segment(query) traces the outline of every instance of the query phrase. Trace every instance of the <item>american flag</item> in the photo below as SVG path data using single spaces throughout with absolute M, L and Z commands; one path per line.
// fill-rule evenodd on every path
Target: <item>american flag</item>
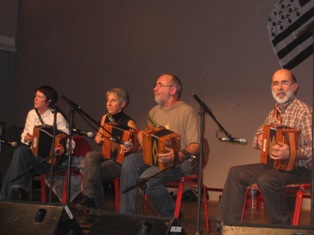
M 314 0 L 277 0 L 268 19 L 267 27 L 274 52 L 278 56 L 281 67 L 291 69 L 298 65 L 313 53 L 313 36 L 311 32 L 311 28 L 314 27 Z

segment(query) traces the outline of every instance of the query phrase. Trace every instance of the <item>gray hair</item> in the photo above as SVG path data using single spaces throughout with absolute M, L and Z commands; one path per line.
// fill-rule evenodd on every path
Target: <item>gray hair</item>
M 125 90 L 122 88 L 113 88 L 109 90 L 108 90 L 106 94 L 106 98 L 108 98 L 109 94 L 112 93 L 116 94 L 118 97 L 121 103 L 124 102 L 126 103 L 125 108 L 128 105 L 129 101 L 129 95 L 126 90 Z

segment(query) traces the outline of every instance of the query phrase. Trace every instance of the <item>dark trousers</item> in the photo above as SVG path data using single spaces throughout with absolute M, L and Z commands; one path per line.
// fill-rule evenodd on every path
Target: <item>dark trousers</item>
M 11 161 L 5 178 L 3 182 L 2 188 L 1 190 L 0 199 L 14 199 L 10 197 L 12 188 L 21 188 L 28 192 L 29 184 L 29 175 L 43 173 L 50 171 L 51 165 L 46 162 L 31 170 L 29 173 L 22 177 L 17 178 L 27 172 L 31 168 L 36 165 L 42 162 L 43 160 L 42 158 L 36 157 L 33 155 L 29 147 L 25 145 L 21 145 L 14 150 L 13 156 Z M 59 167 L 60 166 L 55 166 L 55 169 Z
M 252 164 L 232 167 L 229 171 L 224 187 L 222 196 L 218 208 L 216 219 L 225 223 L 240 223 L 240 220 L 246 192 L 246 188 L 253 183 L 257 183 L 263 195 L 265 207 L 270 224 L 291 224 L 288 206 L 282 189 L 285 185 L 295 183 L 305 183 L 310 182 L 311 171 L 302 167 L 296 168 L 295 170 L 288 172 L 279 171 L 267 165 L 257 164 Z

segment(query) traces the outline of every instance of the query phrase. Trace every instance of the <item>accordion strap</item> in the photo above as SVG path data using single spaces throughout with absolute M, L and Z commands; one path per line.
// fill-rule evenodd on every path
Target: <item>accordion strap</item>
M 289 137 L 289 139 L 290 145 L 289 143 L 290 149 L 290 156 L 289 161 L 287 167 L 287 169 L 285 170 L 289 171 L 293 170 L 294 166 L 295 166 L 296 156 L 296 149 L 297 149 L 295 137 L 294 133 L 288 133 Z
M 38 109 L 35 109 L 37 116 L 38 114 L 39 119 L 43 126 L 45 126 L 45 123 L 44 123 L 42 118 L 38 111 Z

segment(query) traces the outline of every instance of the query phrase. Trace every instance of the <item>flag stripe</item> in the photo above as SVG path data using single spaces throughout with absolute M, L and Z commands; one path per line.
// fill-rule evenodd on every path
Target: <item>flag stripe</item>
M 296 21 L 292 24 L 286 29 L 275 37 L 272 41 L 272 44 L 275 46 L 281 41 L 283 40 L 295 31 L 301 26 L 306 23 L 309 19 L 313 18 L 314 14 L 314 7 L 307 12 L 303 15 Z
M 294 59 L 290 60 L 288 64 L 283 65 L 283 68 L 290 69 L 294 68 L 295 67 L 305 60 L 307 58 L 313 53 L 313 46 L 311 45 L 309 46 L 303 51 L 297 55 Z
M 279 58 L 280 59 L 284 57 L 300 44 L 307 40 L 308 39 L 312 37 L 312 33 L 309 31 L 308 31 L 295 40 L 293 41 L 288 45 L 281 50 L 277 52 L 277 54 Z
M 314 21 L 314 0 L 277 0 L 272 11 L 270 16 L 268 18 L 268 22 L 267 26 L 272 47 L 279 60 L 279 62 L 282 67 L 291 69 L 298 65 L 313 53 L 313 37 L 310 27 Z

